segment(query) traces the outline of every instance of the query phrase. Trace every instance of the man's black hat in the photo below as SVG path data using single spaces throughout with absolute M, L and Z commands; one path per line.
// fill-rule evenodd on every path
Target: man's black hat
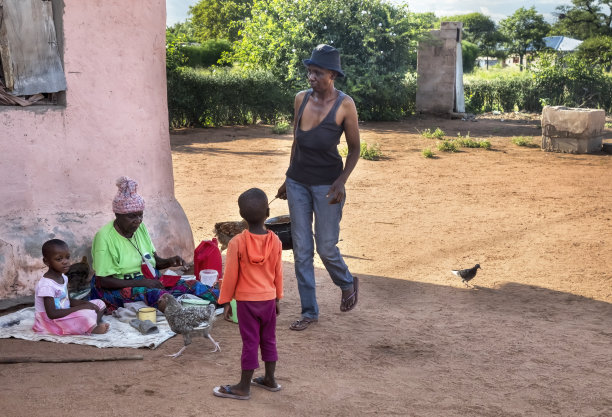
M 323 44 L 319 44 L 313 51 L 310 58 L 303 60 L 304 65 L 314 65 L 337 72 L 340 77 L 344 77 L 345 75 L 341 68 L 340 59 L 340 55 L 337 49 L 329 45 Z

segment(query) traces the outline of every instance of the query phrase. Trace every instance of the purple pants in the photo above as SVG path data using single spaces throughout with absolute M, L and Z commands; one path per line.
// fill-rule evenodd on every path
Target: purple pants
M 274 299 L 266 301 L 237 301 L 236 304 L 239 328 L 243 344 L 241 360 L 241 366 L 242 370 L 253 370 L 259 368 L 258 355 L 258 348 L 261 347 L 261 354 L 263 362 L 274 362 L 278 360 L 275 331 L 276 325 L 276 304 Z

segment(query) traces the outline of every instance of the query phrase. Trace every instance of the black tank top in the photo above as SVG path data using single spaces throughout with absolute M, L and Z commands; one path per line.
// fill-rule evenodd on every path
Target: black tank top
M 341 174 L 343 170 L 343 164 L 342 159 L 337 150 L 344 128 L 336 124 L 336 113 L 345 96 L 343 92 L 338 90 L 339 95 L 330 111 L 319 125 L 307 131 L 301 130 L 299 126 L 304 109 L 312 93 L 312 89 L 308 89 L 297 115 L 295 138 L 296 144 L 290 165 L 286 173 L 288 177 L 298 182 L 309 185 L 331 185 Z

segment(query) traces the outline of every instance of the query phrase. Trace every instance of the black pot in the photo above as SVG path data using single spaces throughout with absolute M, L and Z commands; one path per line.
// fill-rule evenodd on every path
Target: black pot
M 268 219 L 265 223 L 267 229 L 272 231 L 277 234 L 277 235 L 281 241 L 283 250 L 288 250 L 293 248 L 291 233 L 291 223 L 290 218 L 287 214 L 282 216 L 279 216 Z

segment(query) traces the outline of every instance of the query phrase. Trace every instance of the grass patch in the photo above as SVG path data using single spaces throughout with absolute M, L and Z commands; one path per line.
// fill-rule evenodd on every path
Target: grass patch
M 382 153 L 378 144 L 369 145 L 365 142 L 361 142 L 360 147 L 360 157 L 367 160 L 378 160 L 382 157 Z M 345 146 L 339 148 L 339 152 L 342 157 L 346 157 L 348 154 L 348 148 Z
M 445 132 L 439 128 L 437 128 L 433 131 L 430 130 L 432 129 L 426 129 L 421 132 L 421 135 L 427 138 L 432 139 L 443 139 L 445 135 Z
M 532 137 L 520 136 L 516 136 L 511 139 L 512 143 L 513 143 L 518 146 L 529 147 L 536 147 L 537 145 L 533 143 L 533 139 Z
M 457 152 L 458 150 L 458 146 L 456 142 L 457 141 L 453 141 L 445 140 L 439 143 L 438 142 L 437 148 L 439 151 L 448 152 Z
M 274 134 L 285 134 L 289 132 L 291 127 L 288 121 L 280 121 L 273 126 L 272 130 Z
M 426 158 L 434 158 L 435 155 L 433 151 L 429 148 L 426 148 L 422 150 L 422 155 Z

